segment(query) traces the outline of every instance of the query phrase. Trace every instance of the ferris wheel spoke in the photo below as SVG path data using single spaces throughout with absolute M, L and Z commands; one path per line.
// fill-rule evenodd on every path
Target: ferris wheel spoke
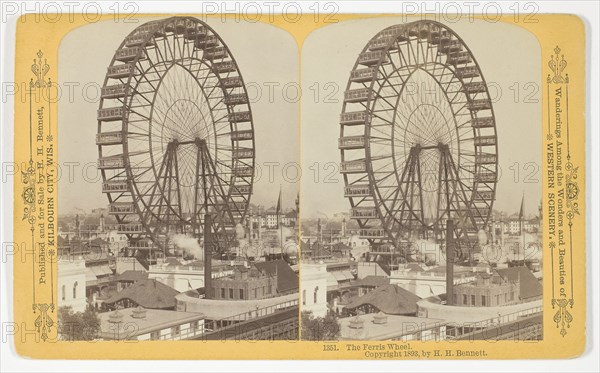
M 237 219 L 243 218 L 247 208 L 251 188 L 238 189 L 251 184 L 253 179 L 236 174 L 233 168 L 241 164 L 247 167 L 254 168 L 254 159 L 233 158 L 234 149 L 253 149 L 254 141 L 240 145 L 239 140 L 232 140 L 238 124 L 229 121 L 233 108 L 223 104 L 225 95 L 246 91 L 244 87 L 235 85 L 228 89 L 221 86 L 221 78 L 228 77 L 235 71 L 241 82 L 241 76 L 230 53 L 223 42 L 205 23 L 190 17 L 172 17 L 158 23 L 155 28 L 143 27 L 147 35 L 141 45 L 145 49 L 143 58 L 138 54 L 132 62 L 133 70 L 126 79 L 121 75 L 114 77 L 107 76 L 105 80 L 129 85 L 128 97 L 116 97 L 110 101 L 126 109 L 126 120 L 122 121 L 124 154 L 117 154 L 105 146 L 99 147 L 102 157 L 124 157 L 124 167 L 102 173 L 104 180 L 114 181 L 115 191 L 107 193 L 110 202 L 121 201 L 137 205 L 136 210 L 141 212 L 137 220 L 132 214 L 116 215 L 120 224 L 144 223 L 145 233 L 134 226 L 136 238 L 148 236 L 160 246 L 159 236 L 163 237 L 171 231 L 186 232 L 201 236 L 203 228 L 200 224 L 205 213 L 214 215 L 214 229 L 221 231 L 234 225 L 233 208 Z M 202 143 L 204 164 L 212 170 L 204 174 L 202 183 L 207 191 L 197 200 L 203 207 L 194 204 L 194 189 L 198 190 L 195 180 L 197 163 L 193 149 L 199 146 L 198 140 Z M 225 57 L 210 57 L 207 52 L 211 47 L 226 48 Z M 201 39 L 193 37 L 198 30 L 208 31 L 208 38 Z M 108 141 L 115 137 L 107 132 L 101 136 Z M 110 108 L 109 101 L 101 101 L 100 107 Z M 253 131 L 252 120 L 242 127 Z M 231 198 L 232 188 L 238 192 Z M 246 102 L 245 110 L 250 111 L 250 107 Z M 107 165 L 115 160 L 106 160 Z M 217 67 L 216 62 L 225 64 Z M 194 215 L 195 222 L 189 220 Z M 203 215 L 194 214 L 194 210 Z
M 348 164 L 344 177 L 347 186 L 356 185 L 346 193 L 353 206 L 377 206 L 377 219 L 358 217 L 359 227 L 367 229 L 363 235 L 371 241 L 385 240 L 386 235 L 394 242 L 405 233 L 438 238 L 443 236 L 444 220 L 467 213 L 472 215 L 470 226 L 484 226 L 491 211 L 493 193 L 478 194 L 485 189 L 495 190 L 495 183 L 480 183 L 478 179 L 489 179 L 496 174 L 497 164 L 493 162 L 496 150 L 484 148 L 488 144 L 495 144 L 495 128 L 489 131 L 480 129 L 494 127 L 493 116 L 483 119 L 492 105 L 484 103 L 488 98 L 487 90 L 478 83 L 483 81 L 478 65 L 460 38 L 448 27 L 429 21 L 417 21 L 404 26 L 393 26 L 392 32 L 382 31 L 394 38 L 391 43 L 374 38 L 367 45 L 357 60 L 348 88 L 360 87 L 371 89 L 374 99 L 356 100 L 359 88 L 351 98 L 350 105 L 362 105 L 370 119 L 366 132 L 365 151 L 341 149 L 343 160 L 355 162 L 356 166 Z M 369 81 L 361 80 L 357 65 L 375 66 L 379 73 Z M 342 135 L 347 139 L 358 134 L 342 125 Z M 373 186 L 367 190 L 362 189 L 361 180 L 366 175 Z M 376 50 L 382 50 L 383 55 L 376 63 L 371 60 Z M 366 162 L 364 174 L 353 171 L 362 162 Z M 461 228 L 461 237 L 469 236 L 469 227 Z M 344 113 L 350 114 L 355 109 L 347 110 L 348 100 L 344 105 Z M 484 163 L 476 161 L 484 154 Z M 485 110 L 483 116 L 476 110 Z M 377 226 L 386 231 L 383 235 Z

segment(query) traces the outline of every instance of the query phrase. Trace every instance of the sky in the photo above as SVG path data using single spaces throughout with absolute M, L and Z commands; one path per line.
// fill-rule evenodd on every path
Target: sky
M 519 211 L 522 196 L 525 195 L 525 214 L 537 214 L 542 192 L 541 160 L 542 156 L 541 124 L 542 112 L 539 89 L 541 76 L 541 51 L 535 36 L 517 26 L 500 23 L 491 23 L 477 20 L 473 23 L 467 20 L 447 25 L 460 36 L 469 47 L 477 60 L 488 84 L 492 83 L 498 92 L 494 105 L 498 138 L 498 157 L 501 172 L 494 209 L 511 213 Z M 337 169 L 341 157 L 337 144 L 340 133 L 339 116 L 349 75 L 359 54 L 370 39 L 382 29 L 392 25 L 403 23 L 400 18 L 385 17 L 381 18 L 345 21 L 318 29 L 309 35 L 303 45 L 302 54 L 302 86 L 305 91 L 319 83 L 321 95 L 330 94 L 327 100 L 304 100 L 302 105 L 301 146 L 303 170 L 318 169 L 321 173 L 310 172 L 302 180 L 301 209 L 303 217 L 330 216 L 334 213 L 350 210 L 350 204 L 343 195 L 344 181 Z
M 343 195 L 343 180 L 339 172 L 340 155 L 337 144 L 340 131 L 339 120 L 344 90 L 354 62 L 367 41 L 383 28 L 403 22 L 400 18 L 384 17 L 371 19 L 345 21 L 317 29 L 307 37 L 300 52 L 293 38 L 284 30 L 262 23 L 235 22 L 209 18 L 208 22 L 225 41 L 238 62 L 252 101 L 256 142 L 256 158 L 258 173 L 251 202 L 268 207 L 276 204 L 281 187 L 283 208 L 292 208 L 301 183 L 302 192 L 301 207 L 303 217 L 327 216 L 349 210 L 349 204 Z M 522 196 L 525 195 L 525 214 L 535 214 L 541 198 L 541 109 L 539 89 L 542 63 L 539 44 L 534 36 L 517 26 L 475 20 L 454 23 L 449 26 L 462 37 L 477 59 L 487 81 L 492 83 L 496 92 L 494 106 L 498 134 L 500 175 L 494 208 L 506 212 L 518 212 Z M 147 19 L 137 25 L 105 21 L 76 28 L 64 38 L 59 49 L 59 80 L 64 94 L 72 90 L 72 99 L 62 98 L 59 103 L 59 160 L 63 170 L 59 183 L 59 212 L 66 213 L 106 206 L 108 200 L 101 192 L 101 183 L 95 165 L 98 157 L 95 136 L 97 129 L 96 112 L 99 102 L 95 98 L 115 49 L 127 34 Z M 300 83 L 302 102 L 297 96 Z M 303 178 L 299 183 L 298 171 Z
M 294 203 L 298 193 L 299 182 L 295 174 L 299 164 L 299 103 L 294 98 L 294 87 L 298 87 L 299 75 L 299 64 L 297 44 L 290 34 L 279 28 L 262 23 L 236 22 L 210 18 L 206 21 L 221 37 L 229 47 L 239 66 L 246 83 L 253 113 L 256 144 L 256 162 L 259 169 L 251 202 L 269 207 L 277 204 L 278 193 L 282 189 L 282 204 L 284 209 L 296 207 Z M 115 50 L 124 38 L 135 28 L 146 21 L 157 18 L 142 18 L 138 24 L 128 24 L 105 21 L 83 26 L 72 31 L 62 40 L 59 52 L 59 82 L 66 96 L 71 86 L 73 100 L 62 97 L 59 103 L 59 161 L 63 170 L 59 183 L 59 210 L 62 214 L 106 206 L 109 200 L 101 192 L 101 182 L 95 166 L 98 156 L 95 140 L 97 129 L 96 111 L 99 103 L 95 98 Z M 288 83 L 287 96 L 283 95 L 283 87 Z

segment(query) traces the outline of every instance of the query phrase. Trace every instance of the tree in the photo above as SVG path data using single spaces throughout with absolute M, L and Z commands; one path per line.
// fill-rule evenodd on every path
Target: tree
M 337 340 L 340 333 L 340 327 L 335 314 L 330 313 L 323 317 L 314 317 L 311 311 L 302 311 L 302 325 L 301 336 L 302 340 L 327 341 Z
M 100 331 L 100 320 L 94 307 L 90 306 L 83 312 L 74 312 L 71 306 L 64 306 L 58 308 L 58 321 L 59 333 L 62 339 L 71 341 L 82 340 L 92 340 L 97 339 Z

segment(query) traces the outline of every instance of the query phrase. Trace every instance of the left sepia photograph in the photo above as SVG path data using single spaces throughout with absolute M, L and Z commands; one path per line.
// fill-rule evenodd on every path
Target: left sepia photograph
M 177 16 L 146 18 L 135 24 L 104 21 L 74 29 L 62 40 L 59 50 L 58 85 L 81 90 L 81 94 L 58 103 L 58 157 L 64 172 L 58 183 L 58 320 L 61 340 L 297 340 L 299 332 L 299 281 L 297 252 L 299 184 L 273 171 L 299 162 L 298 102 L 266 93 L 272 85 L 299 84 L 299 67 L 297 43 L 287 32 L 268 24 Z

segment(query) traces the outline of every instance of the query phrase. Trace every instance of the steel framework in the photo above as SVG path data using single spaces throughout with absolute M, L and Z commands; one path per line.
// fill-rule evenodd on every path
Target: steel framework
M 224 250 L 234 235 L 235 225 L 243 221 L 252 191 L 255 158 L 252 114 L 244 82 L 236 62 L 224 41 L 205 23 L 193 17 L 172 17 L 140 25 L 123 40 L 110 62 L 104 82 L 98 114 L 98 132 L 96 138 L 99 155 L 98 165 L 103 179 L 102 188 L 110 203 L 109 213 L 116 217 L 119 232 L 127 235 L 133 249 L 163 251 L 171 234 L 180 233 L 192 235 L 202 240 L 203 222 L 208 213 L 212 218 L 212 228 Z
M 487 226 L 495 197 L 498 167 L 495 116 L 487 85 L 475 58 L 463 40 L 453 31 L 441 23 L 423 20 L 389 27 L 376 34 L 361 51 L 350 74 L 340 118 L 341 172 L 345 182 L 345 195 L 350 201 L 352 218 L 358 221 L 361 236 L 376 245 L 389 241 L 397 247 L 406 240 L 414 238 L 436 238 L 440 243 L 444 241 L 446 219 L 452 219 L 456 222 L 455 235 L 460 242 L 473 242 L 473 233 Z

